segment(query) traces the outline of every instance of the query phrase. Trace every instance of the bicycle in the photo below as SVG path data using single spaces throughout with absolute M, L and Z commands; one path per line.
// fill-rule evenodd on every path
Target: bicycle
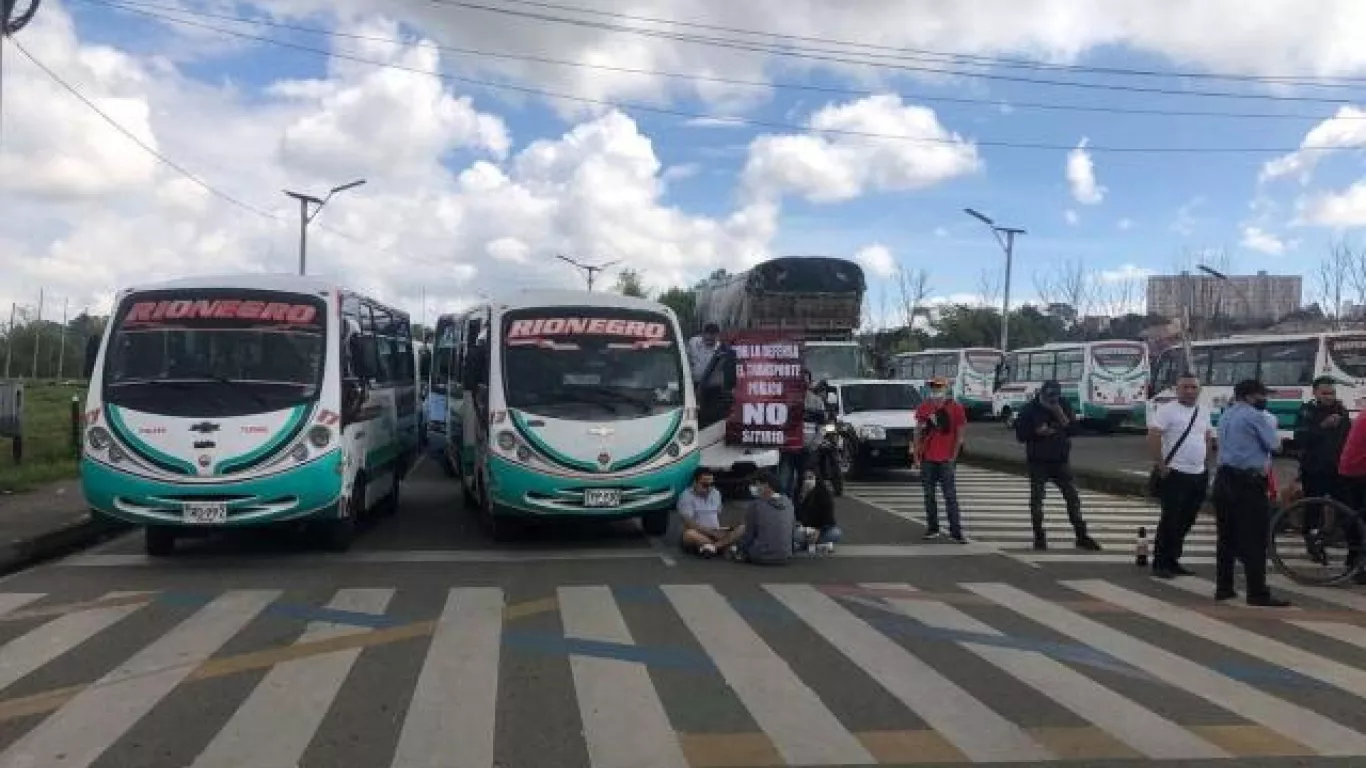
M 1269 560 L 1279 573 L 1297 583 L 1316 586 L 1337 586 L 1352 579 L 1366 564 L 1361 556 L 1366 540 L 1366 526 L 1359 511 L 1331 497 L 1303 497 L 1279 508 L 1271 517 L 1270 530 Z M 1306 532 L 1304 523 L 1310 512 L 1316 509 L 1320 511 L 1321 518 L 1319 526 Z M 1281 541 L 1281 534 L 1288 534 L 1284 546 Z

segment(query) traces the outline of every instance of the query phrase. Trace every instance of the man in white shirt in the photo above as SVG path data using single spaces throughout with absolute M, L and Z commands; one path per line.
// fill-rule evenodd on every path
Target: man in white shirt
M 1213 435 L 1208 408 L 1198 406 L 1200 383 L 1193 373 L 1185 373 L 1178 379 L 1175 389 L 1177 399 L 1158 407 L 1149 425 L 1147 443 L 1160 484 L 1161 514 L 1154 539 L 1153 576 L 1168 579 L 1193 573 L 1179 564 L 1185 538 L 1193 526 L 1206 496 L 1208 485 L 1208 462 Z
M 700 381 L 720 346 L 719 340 L 720 330 L 718 325 L 714 323 L 709 323 L 704 326 L 702 334 L 689 339 L 687 346 L 687 354 L 692 377 L 695 382 Z
M 719 490 L 714 487 L 714 474 L 706 468 L 698 468 L 694 473 L 693 484 L 679 495 L 676 506 L 683 528 L 679 544 L 685 552 L 710 558 L 725 550 L 740 539 L 744 532 L 744 526 L 723 527 L 720 520 L 723 501 Z

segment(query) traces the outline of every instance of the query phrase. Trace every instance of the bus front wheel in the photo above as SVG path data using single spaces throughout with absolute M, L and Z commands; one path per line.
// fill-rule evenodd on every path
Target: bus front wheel
M 175 536 L 173 531 L 165 527 L 149 526 L 144 531 L 146 554 L 153 557 L 165 557 L 173 554 L 175 546 Z
M 344 552 L 350 549 L 356 534 L 357 517 L 364 511 L 366 489 L 363 481 L 358 478 L 347 501 L 347 516 L 317 522 L 317 535 L 320 543 L 325 550 L 333 552 Z

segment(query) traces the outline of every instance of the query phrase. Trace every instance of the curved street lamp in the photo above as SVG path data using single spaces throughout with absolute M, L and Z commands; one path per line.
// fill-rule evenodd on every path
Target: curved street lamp
M 332 188 L 322 199 L 289 190 L 283 190 L 286 195 L 300 201 L 300 235 L 299 258 L 299 275 L 305 275 L 306 269 L 307 227 L 334 195 L 360 186 L 366 183 L 366 179 L 360 179 Z M 309 206 L 314 206 L 311 211 Z

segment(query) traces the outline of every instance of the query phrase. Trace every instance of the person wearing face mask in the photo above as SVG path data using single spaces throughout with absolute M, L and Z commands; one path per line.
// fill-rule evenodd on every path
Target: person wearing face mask
M 1302 405 L 1297 418 L 1295 440 L 1299 447 L 1299 480 L 1305 497 L 1332 497 L 1347 504 L 1349 499 L 1338 471 L 1339 460 L 1352 425 L 1350 415 L 1336 396 L 1335 379 L 1324 375 L 1313 382 L 1314 399 Z M 1303 531 L 1307 541 L 1322 524 L 1323 511 L 1320 507 L 1305 509 Z
M 743 536 L 743 529 L 723 526 L 720 519 L 723 503 L 720 491 L 714 487 L 714 473 L 705 467 L 695 470 L 691 486 L 679 495 L 676 505 L 682 527 L 680 546 L 685 552 L 708 558 L 715 556 Z
M 1266 559 L 1269 540 L 1270 499 L 1268 493 L 1268 472 L 1273 454 L 1279 443 L 1274 417 L 1266 411 L 1267 389 L 1260 381 L 1249 379 L 1234 385 L 1234 402 L 1221 414 L 1218 425 L 1218 465 L 1212 497 L 1216 515 L 1216 600 L 1228 600 L 1237 596 L 1234 587 L 1235 561 L 1243 564 L 1248 594 L 1245 602 L 1250 606 L 1285 607 L 1290 602 L 1272 596 L 1266 583 Z
M 798 494 L 795 514 L 800 528 L 794 542 L 798 551 L 813 551 L 818 554 L 832 554 L 835 546 L 843 534 L 836 524 L 833 497 L 827 484 L 819 482 L 814 468 L 804 471 Z
M 1042 384 L 1036 396 L 1022 407 L 1016 419 L 1016 439 L 1025 444 L 1030 483 L 1030 508 L 1035 550 L 1047 550 L 1047 538 L 1044 526 L 1043 507 L 1047 484 L 1052 481 L 1064 498 L 1070 523 L 1074 530 L 1076 548 L 1098 552 L 1102 547 L 1087 533 L 1087 524 L 1082 516 L 1080 499 L 1070 465 L 1071 434 L 1076 430 L 1077 419 L 1069 403 L 1063 399 L 1061 385 L 1054 379 Z
M 762 471 L 757 474 L 750 487 L 752 499 L 748 505 L 741 539 L 728 553 L 732 559 L 756 564 L 773 565 L 786 563 L 793 554 L 797 528 L 793 503 L 778 492 L 777 480 L 770 471 Z
M 692 377 L 695 382 L 700 381 L 710 366 L 720 346 L 720 327 L 714 323 L 706 323 L 701 334 L 689 339 L 686 350 Z
M 959 543 L 966 543 L 961 526 L 961 515 L 957 493 L 955 467 L 965 439 L 966 413 L 962 406 L 950 397 L 947 378 L 937 377 L 928 382 L 928 399 L 917 407 L 915 414 L 915 432 L 911 445 L 911 464 L 919 467 L 923 488 L 926 530 L 924 537 L 927 541 L 941 536 L 938 515 L 937 492 L 942 488 L 948 521 L 950 540 Z

